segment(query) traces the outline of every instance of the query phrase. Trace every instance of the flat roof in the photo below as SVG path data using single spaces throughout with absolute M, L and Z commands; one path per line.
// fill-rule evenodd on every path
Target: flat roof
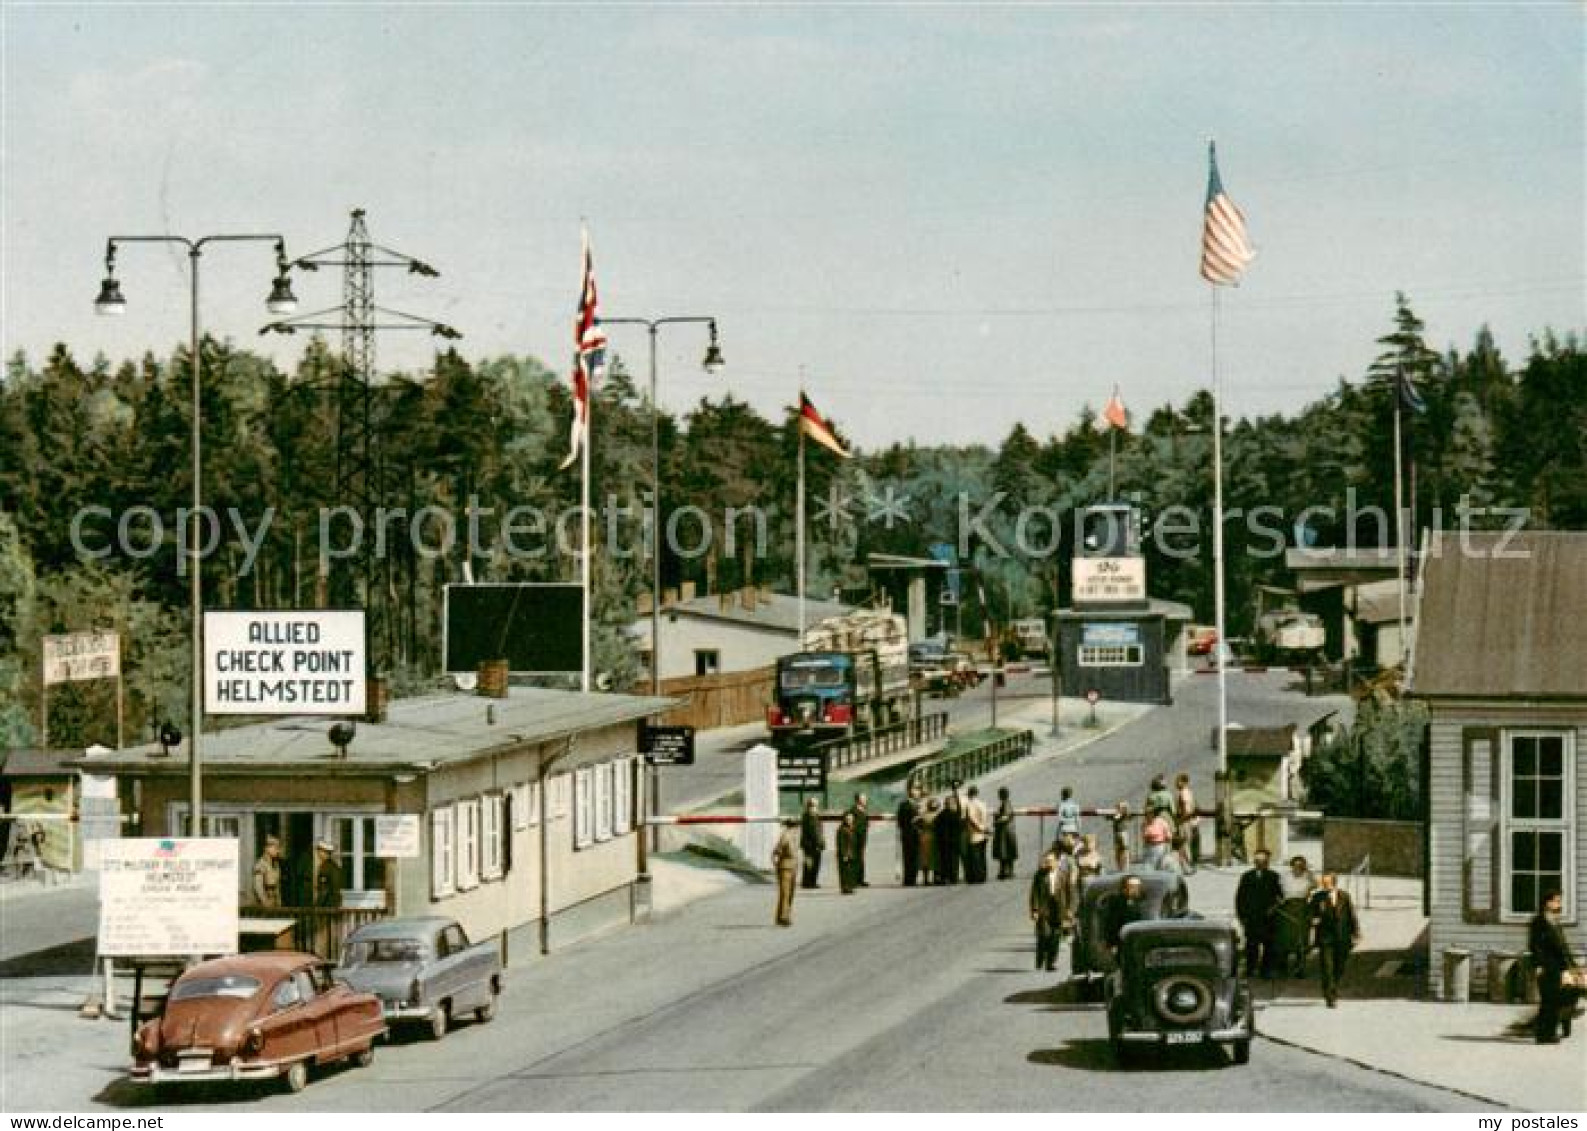
M 384 723 L 357 722 L 357 731 L 343 759 L 329 741 L 328 732 L 340 720 L 330 717 L 284 717 L 203 735 L 201 752 L 205 774 L 290 773 L 322 772 L 334 775 L 384 775 L 397 770 L 427 771 L 519 747 L 640 720 L 661 713 L 681 702 L 674 698 L 584 693 L 514 686 L 506 699 L 454 693 L 394 700 Z M 168 756 L 154 743 L 83 760 L 77 764 L 100 773 L 187 773 L 186 748 Z

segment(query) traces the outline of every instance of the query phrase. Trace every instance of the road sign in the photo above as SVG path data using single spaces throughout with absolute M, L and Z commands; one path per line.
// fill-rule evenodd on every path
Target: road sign
M 647 726 L 642 728 L 641 739 L 641 751 L 653 765 L 693 765 L 695 760 L 695 728 L 691 726 Z
M 1094 706 L 1101 699 L 1101 694 L 1099 690 L 1095 688 L 1086 690 L 1085 697 L 1088 703 Z
M 784 750 L 777 753 L 778 790 L 784 792 L 820 792 L 826 789 L 826 758 L 822 752 L 806 750 Z

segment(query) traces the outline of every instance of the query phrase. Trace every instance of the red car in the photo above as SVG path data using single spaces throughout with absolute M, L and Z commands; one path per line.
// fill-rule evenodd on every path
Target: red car
M 352 1057 L 362 1067 L 372 1060 L 374 1041 L 387 1032 L 378 998 L 332 981 L 329 964 L 312 954 L 272 951 L 214 959 L 190 968 L 173 983 L 162 1015 L 141 1026 L 133 1040 L 133 1082 L 156 1084 L 247 1080 L 283 1077 L 290 1091 L 300 1091 L 307 1083 L 309 1067 Z

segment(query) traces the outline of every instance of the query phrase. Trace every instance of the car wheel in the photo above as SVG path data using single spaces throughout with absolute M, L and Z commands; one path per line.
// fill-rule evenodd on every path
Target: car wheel
M 1249 1063 L 1250 1055 L 1250 1039 L 1244 1039 L 1235 1041 L 1232 1047 L 1233 1062 L 1237 1065 L 1244 1065 Z
M 373 1063 L 374 1057 L 374 1043 L 373 1041 L 363 1049 L 356 1053 L 353 1059 L 356 1066 L 360 1068 L 367 1068 Z
M 449 1020 L 449 1006 L 445 1003 L 438 1003 L 430 1018 L 430 1032 L 432 1039 L 439 1040 L 443 1038 L 448 1030 Z
M 308 1060 L 299 1060 L 289 1066 L 284 1076 L 285 1085 L 288 1091 L 292 1093 L 302 1092 L 308 1083 Z
M 497 990 L 493 985 L 488 1002 L 475 1011 L 476 1020 L 482 1023 L 488 1023 L 496 1017 L 499 995 Z

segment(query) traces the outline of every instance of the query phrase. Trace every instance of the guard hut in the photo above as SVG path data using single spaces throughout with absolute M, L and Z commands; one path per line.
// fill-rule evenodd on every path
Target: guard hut
M 1147 597 L 1145 561 L 1140 549 L 1140 517 L 1137 509 L 1126 504 L 1103 504 L 1082 509 L 1077 515 L 1078 530 L 1071 574 L 1072 607 L 1058 612 L 1058 639 L 1064 694 L 1078 697 L 1093 689 L 1107 700 L 1165 704 L 1171 701 L 1168 664 L 1169 612 Z

